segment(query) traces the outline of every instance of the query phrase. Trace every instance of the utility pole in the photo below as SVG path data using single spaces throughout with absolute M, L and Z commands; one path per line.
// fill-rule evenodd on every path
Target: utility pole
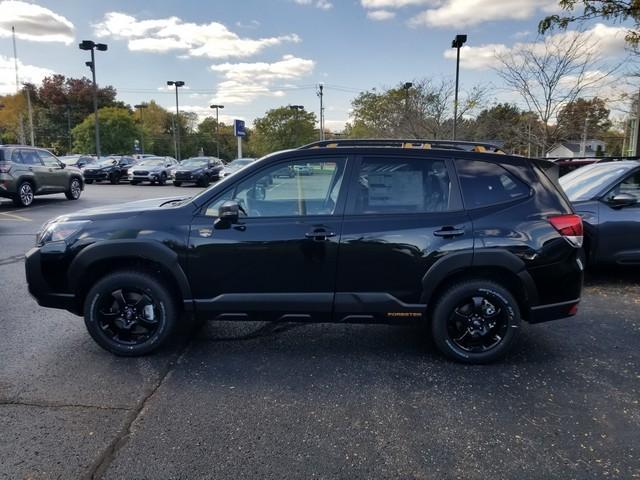
M 324 86 L 321 82 L 318 86 L 318 89 L 317 94 L 319 98 L 320 102 L 320 114 L 319 118 L 320 134 L 320 139 L 322 142 L 325 138 L 324 129 L 324 118 L 323 95 L 323 90 Z
M 19 74 L 18 67 L 17 51 L 15 33 L 15 28 L 16 27 L 12 26 L 12 37 L 14 60 L 15 77 L 16 85 L 16 94 L 19 94 L 20 90 Z M 20 112 L 18 121 L 19 121 L 19 144 L 25 144 L 25 137 L 24 132 L 23 117 L 22 112 Z
M 458 101 L 459 79 L 460 48 L 461 48 L 467 40 L 467 34 L 458 34 L 452 42 L 452 48 L 457 48 L 456 65 L 455 88 L 454 107 L 453 130 L 453 140 L 456 140 L 457 134 L 457 123 L 458 117 L 457 113 L 458 109 Z
M 30 88 L 28 84 L 23 84 L 27 99 L 28 112 L 28 116 L 30 132 L 30 142 L 31 146 L 35 146 L 33 119 L 32 107 L 30 93 Z

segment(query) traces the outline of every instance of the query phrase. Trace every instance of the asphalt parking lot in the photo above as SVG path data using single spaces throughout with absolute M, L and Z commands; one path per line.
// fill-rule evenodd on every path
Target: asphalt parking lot
M 27 292 L 22 259 L 40 225 L 49 218 L 80 208 L 199 191 L 195 188 L 89 184 L 78 202 L 69 202 L 61 195 L 37 197 L 30 209 L 18 209 L 5 200 L 0 203 L 0 478 L 210 479 L 269 478 L 564 479 L 640 478 L 640 275 L 636 270 L 600 272 L 589 277 L 578 317 L 524 328 L 516 349 L 504 362 L 486 366 L 464 366 L 445 361 L 431 346 L 420 328 L 384 326 L 210 323 L 198 332 L 183 331 L 161 354 L 135 359 L 117 358 L 101 350 L 86 333 L 81 319 L 65 312 L 40 308 Z

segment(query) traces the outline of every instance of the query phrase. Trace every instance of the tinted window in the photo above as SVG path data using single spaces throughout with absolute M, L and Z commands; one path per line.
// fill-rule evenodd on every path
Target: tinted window
M 350 213 L 359 214 L 408 213 L 442 212 L 450 209 L 450 197 L 451 187 L 449 175 L 444 160 L 414 158 L 410 159 L 369 158 L 362 161 L 359 170 L 350 189 L 350 196 L 354 199 Z
M 219 206 L 226 200 L 235 199 L 242 208 L 242 215 L 250 217 L 272 217 L 295 216 L 330 215 L 334 213 L 345 167 L 345 160 L 330 161 L 292 162 L 280 164 L 256 173 L 238 184 L 232 194 L 228 192 L 208 206 L 206 215 L 217 216 Z
M 40 158 L 35 150 L 22 149 L 21 152 L 22 159 L 22 163 L 29 165 L 42 165 Z
M 640 203 L 640 172 L 637 172 L 627 178 L 622 182 L 615 187 L 609 195 L 611 197 L 620 194 L 628 194 L 633 195 Z
M 512 175 L 500 165 L 488 162 L 475 160 L 457 160 L 456 165 L 466 208 L 476 208 L 508 201 L 529 196 L 530 188 Z

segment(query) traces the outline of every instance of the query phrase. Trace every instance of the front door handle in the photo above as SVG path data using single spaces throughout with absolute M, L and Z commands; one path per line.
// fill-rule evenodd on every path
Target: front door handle
M 465 231 L 462 229 L 458 229 L 454 227 L 450 226 L 445 226 L 440 229 L 433 232 L 435 236 L 447 238 L 452 238 L 458 236 L 464 235 Z
M 317 241 L 323 241 L 327 239 L 336 235 L 334 232 L 328 231 L 324 229 L 316 229 L 312 231 L 305 233 L 305 237 Z

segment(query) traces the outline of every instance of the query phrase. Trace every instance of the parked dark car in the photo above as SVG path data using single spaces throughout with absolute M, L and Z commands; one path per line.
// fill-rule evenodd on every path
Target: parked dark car
M 119 184 L 121 179 L 127 180 L 127 171 L 135 162 L 134 158 L 125 156 L 119 157 L 114 156 L 105 158 L 94 164 L 89 165 L 83 170 L 85 181 L 85 183 L 91 184 L 92 182 L 108 181 L 112 184 Z
M 136 185 L 142 182 L 148 181 L 153 185 L 157 184 L 161 185 L 165 185 L 168 179 L 171 178 L 171 171 L 179 166 L 179 163 L 171 157 L 148 157 L 136 163 L 133 167 L 129 169 L 128 177 L 131 185 Z
M 67 166 L 72 166 L 81 169 L 85 168 L 87 166 L 97 162 L 97 160 L 95 157 L 87 155 L 68 155 L 59 157 L 59 160 L 63 162 Z
M 570 173 L 560 179 L 560 183 L 573 204 L 575 210 L 582 216 L 585 228 L 584 251 L 586 261 L 590 265 L 636 265 L 640 263 L 640 161 L 629 161 L 603 162 L 590 165 Z
M 544 172 L 548 162 L 488 152 L 491 146 L 459 142 L 412 140 L 408 149 L 403 140 L 332 140 L 266 156 L 193 197 L 148 200 L 68 214 L 48 222 L 37 236 L 36 246 L 26 254 L 26 273 L 30 292 L 42 306 L 63 308 L 84 317 L 89 333 L 100 346 L 115 354 L 131 356 L 149 353 L 165 343 L 185 311 L 197 319 L 400 324 L 425 321 L 438 348 L 450 358 L 466 363 L 484 363 L 501 357 L 512 347 L 522 321 L 537 323 L 575 315 L 580 300 L 583 272 L 579 258 L 583 225 L 559 187 Z M 308 164 L 315 172 L 313 176 L 274 177 L 273 173 Z
M 26 146 L 0 146 L 0 197 L 11 198 L 16 206 L 27 207 L 31 205 L 35 196 L 47 194 L 62 193 L 70 200 L 76 200 L 80 198 L 84 185 L 82 172 L 74 167 L 68 167 L 50 152 L 44 149 Z
M 216 181 L 223 177 L 222 173 L 224 166 L 223 161 L 215 157 L 194 157 L 181 161 L 178 167 L 173 170 L 173 182 L 174 186 L 180 186 L 185 183 L 194 183 L 201 187 L 205 187 L 209 185 L 211 181 Z

